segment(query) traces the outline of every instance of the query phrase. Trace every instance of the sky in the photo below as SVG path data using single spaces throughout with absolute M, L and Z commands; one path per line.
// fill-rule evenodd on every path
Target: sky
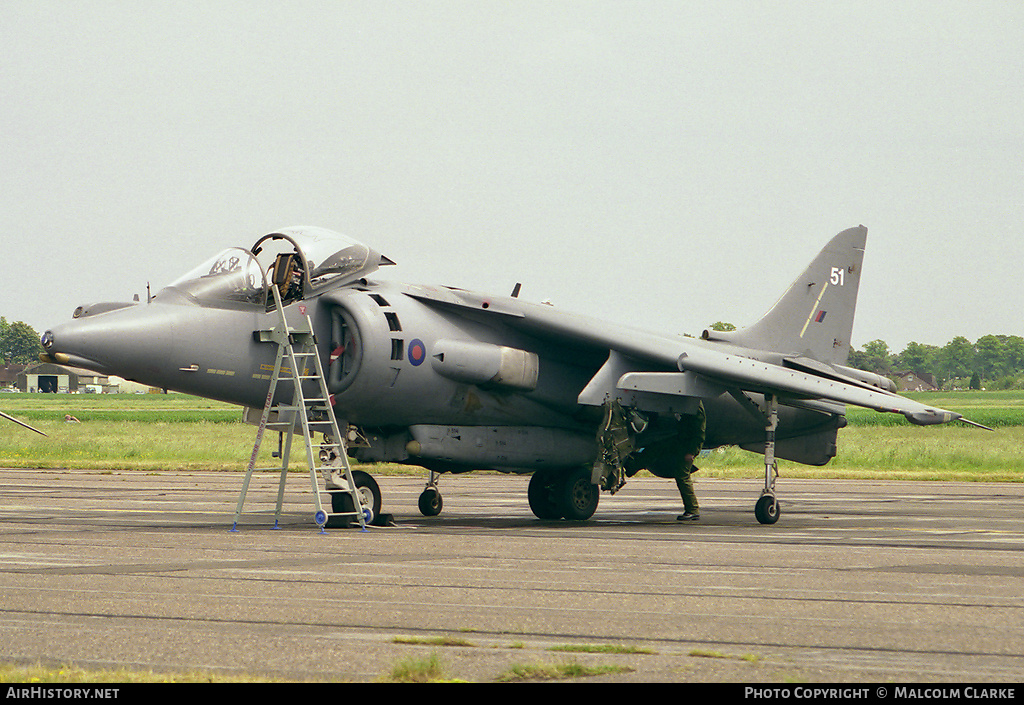
M 250 247 L 261 235 L 293 224 L 323 226 L 362 240 L 398 263 L 381 277 L 506 294 L 520 281 L 524 300 L 549 300 L 562 309 L 657 331 L 696 334 L 715 320 L 746 326 L 764 314 L 834 233 L 863 223 L 869 234 L 852 344 L 882 339 L 897 353 L 910 341 L 942 346 L 955 336 L 1024 335 L 1024 94 L 1024 2 L 862 1 L 853 2 L 468 0 L 171 2 L 6 0 L 0 31 L 0 315 L 43 330 L 67 320 L 78 304 L 146 297 L 226 246 Z

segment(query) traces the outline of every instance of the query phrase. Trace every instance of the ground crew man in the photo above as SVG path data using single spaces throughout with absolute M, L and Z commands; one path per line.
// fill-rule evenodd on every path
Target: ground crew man
M 675 480 L 684 504 L 684 513 L 676 518 L 681 521 L 692 520 L 699 520 L 699 505 L 693 486 L 692 473 L 698 469 L 693 464 L 696 457 L 700 454 L 706 434 L 706 417 L 703 404 L 699 402 L 697 414 L 685 414 L 680 417 L 677 433 L 678 450 L 682 452 L 682 457 L 676 469 Z
M 698 402 L 696 414 L 680 414 L 672 427 L 670 417 L 647 425 L 642 430 L 634 426 L 630 429 L 626 422 L 626 415 L 616 401 L 606 405 L 605 419 L 598 437 L 599 443 L 604 450 L 599 461 L 602 466 L 613 466 L 621 464 L 626 476 L 632 476 L 644 468 L 656 476 L 675 481 L 684 505 L 684 513 L 676 518 L 680 521 L 699 520 L 699 504 L 695 493 L 691 476 L 697 469 L 693 464 L 704 444 L 706 429 L 706 416 L 702 402 Z M 629 430 L 636 430 L 635 437 Z

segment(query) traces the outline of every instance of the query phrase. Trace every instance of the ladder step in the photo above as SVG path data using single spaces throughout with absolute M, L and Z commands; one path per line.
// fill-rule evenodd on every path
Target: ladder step
M 267 421 L 264 428 L 282 433 L 287 431 L 289 447 L 294 433 L 304 433 L 295 427 L 304 428 L 307 464 L 316 497 L 316 508 L 328 517 L 357 517 L 359 525 L 365 528 L 360 491 L 354 485 L 342 435 L 330 406 L 329 393 L 316 346 L 317 340 L 307 316 L 305 325 L 302 329 L 289 327 L 278 290 L 272 288 L 279 321 L 279 326 L 271 330 L 257 331 L 256 339 L 260 342 L 273 342 L 278 346 L 274 372 L 270 381 L 272 391 L 280 381 L 292 381 L 293 399 L 291 404 L 268 404 L 264 409 L 264 416 L 273 411 L 279 416 L 277 421 Z M 355 510 L 351 512 L 326 511 L 321 502 L 322 493 L 332 495 L 340 492 L 351 496 Z M 288 468 L 288 458 L 283 458 L 280 467 L 249 468 L 236 511 L 236 524 L 241 513 L 251 472 L 277 472 L 281 476 L 279 492 L 283 492 L 285 472 Z M 302 388 L 305 380 L 317 380 L 322 397 L 304 398 Z M 327 485 L 339 473 L 344 473 L 349 488 L 322 489 L 317 476 Z M 317 444 L 311 442 L 312 428 L 322 429 L 325 436 L 333 437 L 337 442 Z M 320 465 L 317 450 L 332 452 L 336 464 L 340 457 L 341 465 Z M 255 458 L 263 439 L 261 433 L 255 442 L 252 457 Z M 280 335 L 281 331 L 288 333 L 286 338 Z M 314 363 L 307 362 L 307 358 L 314 358 Z

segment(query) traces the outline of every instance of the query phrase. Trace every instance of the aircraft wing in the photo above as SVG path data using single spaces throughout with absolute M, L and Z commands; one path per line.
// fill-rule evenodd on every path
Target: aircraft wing
M 933 425 L 958 421 L 986 428 L 968 420 L 958 413 L 927 405 L 847 377 L 836 371 L 829 375 L 815 373 L 807 366 L 797 369 L 739 354 L 735 346 L 726 346 L 731 352 L 710 348 L 702 341 L 693 338 L 660 335 L 560 311 L 550 306 L 535 304 L 508 297 L 489 297 L 471 292 L 440 287 L 410 287 L 406 293 L 428 303 L 501 318 L 510 326 L 541 339 L 553 339 L 569 344 L 608 352 L 609 360 L 580 396 L 580 403 L 599 405 L 612 390 L 653 393 L 667 397 L 690 398 L 739 391 L 778 395 L 783 403 L 791 403 L 834 413 L 844 413 L 841 405 L 848 404 L 890 413 L 899 413 L 915 425 Z
M 677 365 L 681 372 L 693 371 L 742 390 L 808 399 L 817 399 L 869 408 L 881 412 L 901 413 L 909 421 L 917 425 L 927 425 L 947 423 L 956 420 L 964 420 L 961 414 L 934 407 L 879 389 L 875 389 L 736 355 L 707 350 L 691 349 L 679 355 Z

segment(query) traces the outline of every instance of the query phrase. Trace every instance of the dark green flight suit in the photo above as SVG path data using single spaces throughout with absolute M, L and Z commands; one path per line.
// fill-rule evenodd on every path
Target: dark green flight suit
M 693 461 L 700 454 L 706 434 L 706 417 L 703 404 L 699 403 L 697 414 L 681 416 L 677 433 L 677 439 L 679 444 L 677 452 L 682 451 L 675 477 L 677 486 L 684 504 L 685 512 L 693 514 L 699 514 L 699 504 L 694 489 L 692 478 L 692 473 L 695 469 Z
M 675 480 L 687 513 L 699 514 L 699 505 L 694 489 L 691 475 L 694 470 L 693 461 L 700 453 L 705 439 L 706 427 L 706 417 L 703 404 L 700 403 L 696 414 L 683 414 L 678 421 L 673 434 L 648 443 L 629 460 L 630 475 L 643 467 L 658 477 Z M 642 436 L 638 441 L 642 442 Z

